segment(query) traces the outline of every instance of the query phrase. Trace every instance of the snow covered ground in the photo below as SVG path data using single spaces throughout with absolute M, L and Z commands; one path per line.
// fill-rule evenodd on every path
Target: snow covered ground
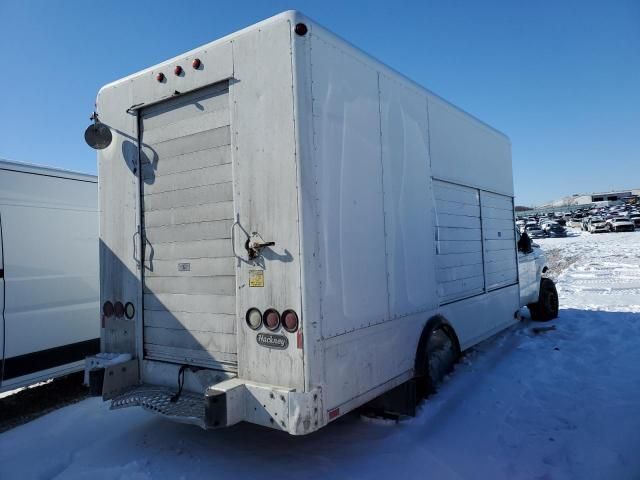
M 462 479 L 471 478 L 582 479 L 640 479 L 640 232 L 596 235 L 583 234 L 572 238 L 539 240 L 555 264 L 562 311 L 555 330 L 534 334 L 532 323 L 524 322 L 469 351 L 437 395 L 424 402 L 417 417 L 393 426 L 374 425 L 350 414 L 310 437 L 294 437 L 249 425 L 209 432 L 163 420 L 139 409 L 108 410 L 108 405 L 95 398 L 69 406 L 0 435 L 0 478 L 144 479 L 237 478 L 405 478 Z

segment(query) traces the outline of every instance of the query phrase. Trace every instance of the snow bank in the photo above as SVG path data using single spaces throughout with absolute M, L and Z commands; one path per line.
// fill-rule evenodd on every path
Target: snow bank
M 0 435 L 0 478 L 142 479 L 239 478 L 408 478 L 458 479 L 463 478 L 625 479 L 640 478 L 640 311 L 638 298 L 640 278 L 640 233 L 598 235 L 540 241 L 547 248 L 553 249 L 562 269 L 558 274 L 562 311 L 555 330 L 534 334 L 531 323 L 523 323 L 470 351 L 437 395 L 422 404 L 418 417 L 393 426 L 380 426 L 361 421 L 357 415 L 349 415 L 311 436 L 295 437 L 247 424 L 210 432 L 160 419 L 139 409 L 108 410 L 108 405 L 95 398 L 70 406 Z

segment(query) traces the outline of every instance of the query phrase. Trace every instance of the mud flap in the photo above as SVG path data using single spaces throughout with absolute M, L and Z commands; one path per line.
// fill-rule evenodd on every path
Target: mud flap
M 416 379 L 411 379 L 386 392 L 363 406 L 363 413 L 370 414 L 387 418 L 399 418 L 402 416 L 409 416 L 414 417 L 416 412 L 416 407 L 418 399 L 416 388 Z

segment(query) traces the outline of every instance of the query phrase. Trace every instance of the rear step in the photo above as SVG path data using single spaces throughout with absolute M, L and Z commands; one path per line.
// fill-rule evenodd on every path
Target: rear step
M 110 410 L 138 406 L 177 422 L 197 425 L 204 429 L 208 428 L 205 421 L 205 396 L 202 394 L 197 394 L 190 392 L 182 391 L 177 401 L 171 403 L 171 398 L 175 396 L 175 391 L 168 388 L 148 385 L 144 385 L 135 388 L 113 399 L 111 405 Z

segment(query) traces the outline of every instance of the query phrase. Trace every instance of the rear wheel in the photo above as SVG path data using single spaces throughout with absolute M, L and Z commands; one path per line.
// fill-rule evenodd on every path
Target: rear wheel
M 549 321 L 558 317 L 559 307 L 559 303 L 557 291 L 554 283 L 551 279 L 543 278 L 541 282 L 538 302 L 528 305 L 532 319 L 536 321 Z
M 453 339 L 445 329 L 441 328 L 434 331 L 430 337 L 427 346 L 427 355 L 428 381 L 431 388 L 434 391 L 444 378 L 448 374 L 453 370 L 454 366 L 458 359 L 459 353 Z
M 437 321 L 427 327 L 421 340 L 421 350 L 418 355 L 416 368 L 418 376 L 417 390 L 418 398 L 426 397 L 437 391 L 437 387 L 443 380 L 453 369 L 460 356 L 460 349 L 459 344 L 454 332 L 449 325 L 438 319 Z

